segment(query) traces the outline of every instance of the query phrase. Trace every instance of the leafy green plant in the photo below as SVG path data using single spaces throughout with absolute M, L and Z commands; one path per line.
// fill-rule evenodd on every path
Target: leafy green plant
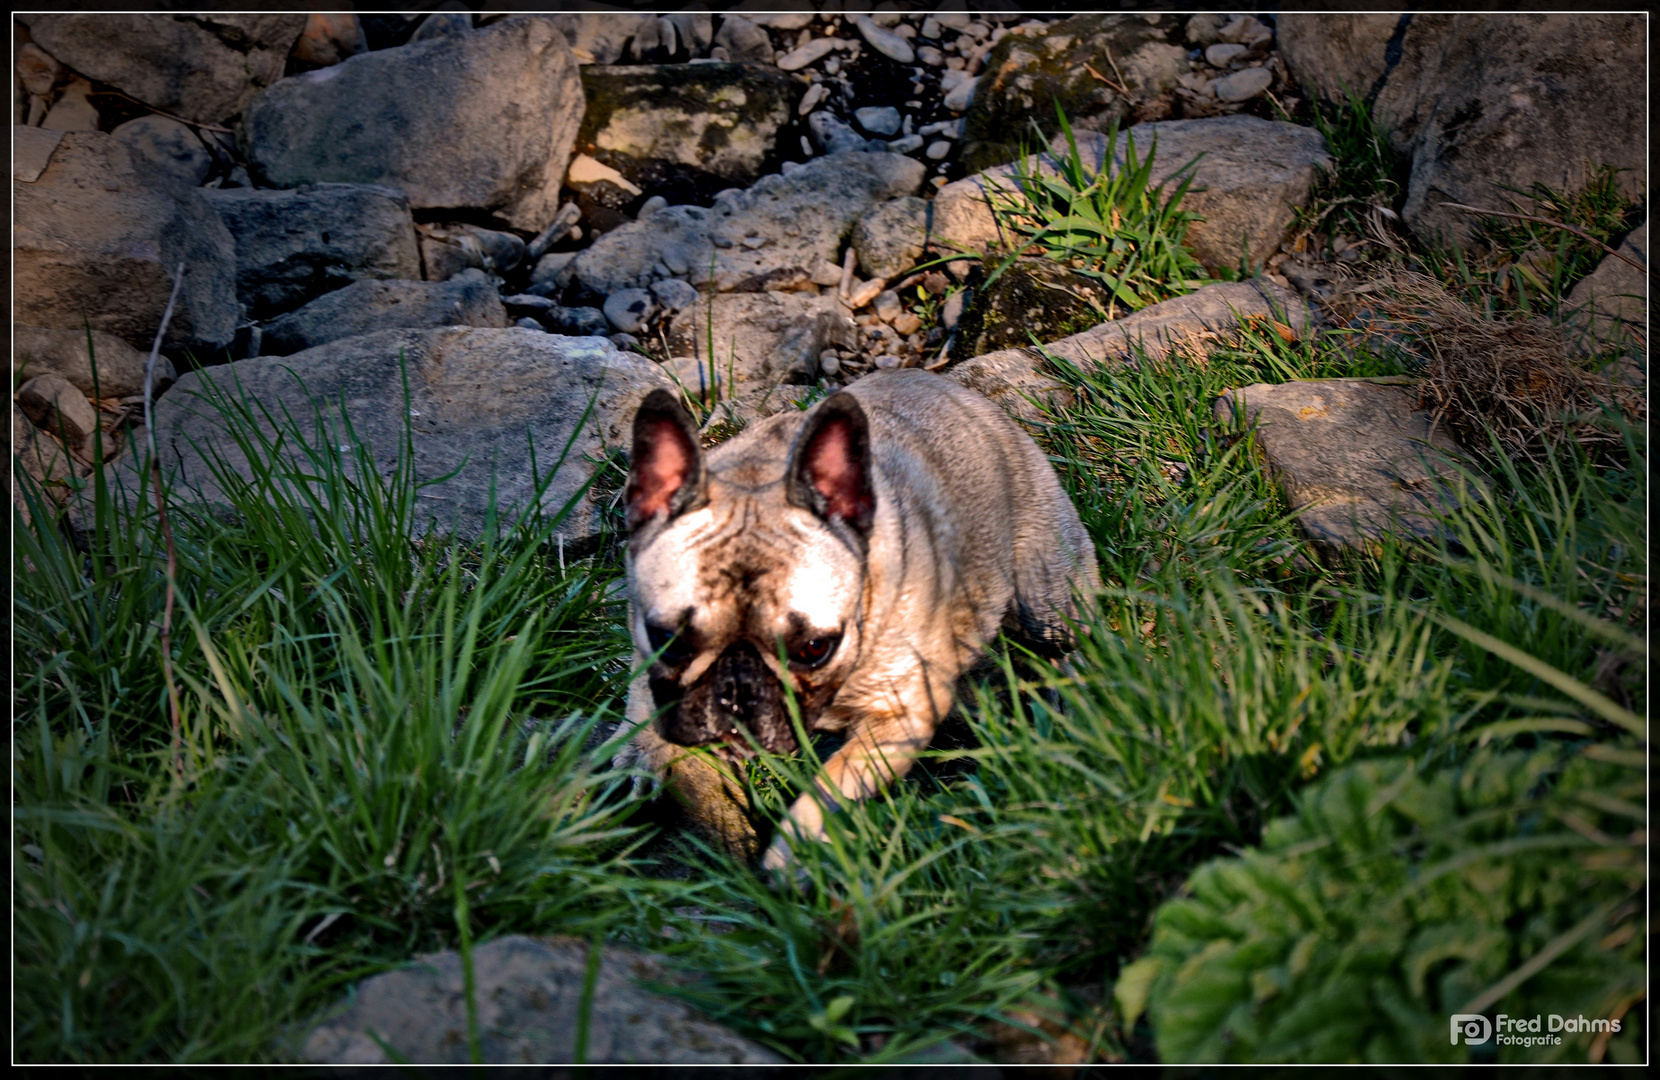
M 1403 758 L 1361 763 L 1335 774 L 1299 799 L 1299 813 L 1266 829 L 1261 850 L 1207 864 L 1157 916 L 1150 952 L 1121 975 L 1116 994 L 1128 1020 L 1147 1010 L 1164 1059 L 1191 1062 L 1453 1062 L 1481 1059 L 1482 1049 L 1448 1041 L 1449 1016 L 1458 1012 L 1624 1019 L 1616 1040 L 1587 1031 L 1565 1033 L 1559 1046 L 1488 1046 L 1486 1060 L 1522 1062 L 1642 1058 L 1641 1030 L 1628 1010 L 1644 993 L 1642 909 L 1643 847 L 1632 832 L 1642 827 L 1643 753 L 1601 743 L 1575 749 L 1546 744 L 1533 751 L 1482 749 L 1456 768 L 1422 769 Z
M 1203 268 L 1183 245 L 1187 229 L 1199 216 L 1180 207 L 1192 183 L 1197 157 L 1157 185 L 1152 183 L 1156 144 L 1141 159 L 1137 154 L 1133 134 L 1124 134 L 1124 161 L 1117 163 L 1119 129 L 1107 132 L 1104 159 L 1099 171 L 1083 160 L 1069 122 L 1057 103 L 1057 114 L 1069 149 L 1065 155 L 1023 153 L 1016 163 L 1011 188 L 990 187 L 992 206 L 1002 224 L 1025 241 L 988 277 L 987 286 L 1020 256 L 1032 248 L 1104 283 L 1109 289 L 1109 318 L 1118 304 L 1130 312 L 1201 286 L 1208 277 Z M 1166 186 L 1174 180 L 1176 188 L 1167 193 Z

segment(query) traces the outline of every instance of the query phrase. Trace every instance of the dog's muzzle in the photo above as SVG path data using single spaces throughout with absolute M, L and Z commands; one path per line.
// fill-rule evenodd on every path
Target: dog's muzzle
M 797 742 L 784 702 L 782 685 L 754 647 L 745 641 L 730 646 L 695 685 L 685 689 L 672 679 L 650 679 L 651 688 L 658 707 L 666 707 L 658 722 L 661 735 L 670 742 L 686 746 L 700 746 L 716 743 L 738 757 L 749 757 L 754 752 L 746 730 L 768 752 L 787 754 L 796 752 Z

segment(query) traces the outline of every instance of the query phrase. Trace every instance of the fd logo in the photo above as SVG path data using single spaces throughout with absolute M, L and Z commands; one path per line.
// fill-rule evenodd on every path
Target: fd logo
M 1486 1043 L 1491 1037 L 1493 1030 L 1491 1021 L 1486 1016 L 1471 1014 L 1452 1014 L 1451 1019 L 1451 1045 L 1459 1045 L 1461 1034 L 1466 1045 L 1477 1045 Z

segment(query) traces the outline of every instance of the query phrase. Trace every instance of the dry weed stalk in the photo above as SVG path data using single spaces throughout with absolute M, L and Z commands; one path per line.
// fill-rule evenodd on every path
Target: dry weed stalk
M 1606 416 L 1613 409 L 1635 424 L 1643 420 L 1646 410 L 1642 388 L 1573 363 L 1565 330 L 1537 317 L 1500 320 L 1487 317 L 1450 295 L 1438 281 L 1419 273 L 1394 269 L 1378 285 L 1371 311 L 1414 344 L 1424 361 L 1421 384 L 1422 406 L 1433 411 L 1436 424 L 1446 423 L 1467 445 L 1480 445 L 1489 426 L 1507 453 L 1532 460 L 1565 438 L 1586 446 L 1618 444 L 1620 436 Z

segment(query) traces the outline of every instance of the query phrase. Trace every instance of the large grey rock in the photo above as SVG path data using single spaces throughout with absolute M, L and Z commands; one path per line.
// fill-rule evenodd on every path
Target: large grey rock
M 420 278 L 421 266 L 409 204 L 399 190 L 375 185 L 323 183 L 290 190 L 240 188 L 207 190 L 203 193 L 223 221 L 235 243 L 237 292 L 249 315 L 262 320 L 289 311 L 326 292 L 364 278 Z
M 711 328 L 715 368 L 730 397 L 765 391 L 784 383 L 810 383 L 817 377 L 819 354 L 830 348 L 851 348 L 856 342 L 856 329 L 845 308 L 831 295 L 818 296 L 803 293 L 763 292 L 716 294 L 710 302 L 697 301 L 674 315 L 668 325 L 667 336 L 670 355 L 694 357 L 706 367 L 710 353 Z
M 1459 446 L 1442 426 L 1435 426 L 1429 413 L 1418 408 L 1418 394 L 1407 379 L 1358 379 L 1301 380 L 1278 385 L 1258 384 L 1230 391 L 1217 401 L 1214 413 L 1225 423 L 1237 413 L 1256 426 L 1256 446 L 1310 539 L 1330 548 L 1371 548 L 1387 532 L 1418 538 L 1433 538 L 1441 529 L 1435 518 L 1457 507 Z
M 36 182 L 14 181 L 15 321 L 24 325 L 70 328 L 89 324 L 147 351 L 154 339 L 181 263 L 188 267 L 178 305 L 168 329 L 167 347 L 193 351 L 203 358 L 232 341 L 239 315 L 235 291 L 235 254 L 230 233 L 199 191 L 182 188 L 135 162 L 125 146 L 101 132 L 65 132 Z
M 305 27 L 307 15 L 278 13 L 152 14 L 99 13 L 95 14 L 19 14 L 35 42 L 58 60 L 89 78 L 108 83 L 155 109 L 200 122 L 223 123 L 237 116 L 260 89 L 281 79 L 288 54 Z
M 659 173 L 690 169 L 724 179 L 729 187 L 754 183 L 775 146 L 776 135 L 801 97 L 802 85 L 793 78 L 765 65 L 709 63 L 642 66 L 588 66 L 580 72 L 587 106 L 577 141 L 588 153 L 639 186 L 650 188 Z
M 1208 268 L 1237 268 L 1247 251 L 1253 268 L 1277 250 L 1290 231 L 1296 210 L 1306 205 L 1319 171 L 1332 163 L 1323 138 L 1314 128 L 1242 115 L 1139 124 L 1120 135 L 1115 152 L 1115 165 L 1123 165 L 1131 137 L 1139 160 L 1155 150 L 1151 181 L 1175 191 L 1175 174 L 1198 159 L 1192 171 L 1195 180 L 1181 206 L 1205 218 L 1189 226 L 1186 244 Z M 991 208 L 1016 196 L 1017 166 L 1011 164 L 993 168 L 944 186 L 935 199 L 933 228 L 942 244 L 979 253 L 1010 245 Z M 1074 140 L 1082 161 L 1097 172 L 1105 159 L 1106 137 L 1096 132 L 1077 132 Z M 1048 154 L 1029 156 L 1024 167 L 1045 176 L 1057 176 L 1056 159 L 1070 150 L 1063 136 L 1052 143 Z
M 444 282 L 400 280 L 360 280 L 324 295 L 271 323 L 263 332 L 261 354 L 277 356 L 286 355 L 337 340 L 387 329 L 456 326 L 503 328 L 509 325 L 505 308 L 491 280 L 481 270 L 468 270 Z
M 650 390 L 671 385 L 652 362 L 620 351 L 603 338 L 567 338 L 525 329 L 445 328 L 383 331 L 331 342 L 287 357 L 264 357 L 186 373 L 157 404 L 154 421 L 164 469 L 175 478 L 175 498 L 224 507 L 226 500 L 209 467 L 209 454 L 246 478 L 254 468 L 207 391 L 211 390 L 259 403 L 260 430 L 273 431 L 264 416 L 293 416 L 300 430 L 291 434 L 286 458 L 306 473 L 315 472 L 295 440 L 323 452 L 349 445 L 341 405 L 359 439 L 372 449 L 376 469 L 383 475 L 394 466 L 407 420 L 413 444 L 415 474 L 423 482 L 454 472 L 451 478 L 419 491 L 416 527 L 430 522 L 468 537 L 481 534 L 493 479 L 497 509 L 505 518 L 529 505 L 539 478 L 531 474 L 532 455 L 544 480 L 572 436 L 572 448 L 543 495 L 542 507 L 554 512 L 574 496 L 609 449 L 627 448 L 633 413 Z M 600 528 L 602 510 L 599 496 L 577 504 L 561 530 L 568 541 L 594 537 Z M 123 486 L 129 497 L 140 488 L 127 457 Z M 592 399 L 595 412 L 580 434 L 576 427 Z M 256 448 L 260 469 L 272 466 Z M 321 422 L 324 442 L 317 444 L 317 424 Z M 405 407 L 405 370 L 410 397 Z
M 461 958 L 455 951 L 419 956 L 409 967 L 364 980 L 341 1013 L 318 1026 L 308 1036 L 300 1056 L 309 1063 L 341 1065 L 392 1064 L 376 1036 L 411 1064 L 465 1064 L 470 1060 Z M 589 945 L 573 939 L 541 939 L 513 934 L 473 949 L 475 999 L 483 1060 L 493 1065 L 573 1062 Z M 704 1017 L 680 1000 L 642 989 L 641 980 L 672 984 L 679 980 L 657 958 L 628 948 L 604 947 L 591 998 L 586 1061 L 591 1064 L 765 1065 L 783 1063 L 775 1053 Z
M 576 64 L 562 34 L 547 16 L 511 16 L 476 32 L 356 55 L 336 65 L 282 80 L 249 104 L 240 136 L 252 166 L 272 185 L 287 187 L 325 181 L 389 185 L 401 189 L 416 209 L 467 208 L 492 212 L 514 228 L 538 232 L 557 211 L 559 191 L 584 108 Z
M 1411 176 L 1402 217 L 1417 236 L 1469 242 L 1475 218 L 1440 205 L 1444 202 L 1505 209 L 1511 188 L 1526 190 L 1539 182 L 1564 191 L 1583 183 L 1586 161 L 1629 169 L 1621 178 L 1632 198 L 1641 198 L 1647 146 L 1644 21 L 1639 14 L 1412 14 L 1397 16 L 1286 14 L 1278 22 L 1279 48 L 1293 78 L 1332 98 L 1343 84 L 1366 96 L 1396 149 L 1411 159 Z
M 1238 333 L 1243 322 L 1254 322 L 1265 333 L 1282 332 L 1299 339 L 1314 331 L 1315 315 L 1305 300 L 1263 278 L 1244 282 L 1218 283 L 1044 345 L 1043 352 L 1030 347 L 1006 349 L 969 359 L 949 369 L 947 375 L 993 399 L 1015 418 L 1031 421 L 1041 415 L 1028 398 L 1064 405 L 1070 399 L 1044 354 L 1065 360 L 1086 370 L 1094 366 L 1138 362 L 1141 355 L 1156 361 L 1179 349 L 1194 356 Z
M 1075 128 L 1099 130 L 1156 118 L 1154 104 L 1188 72 L 1184 16 L 1089 13 L 1058 21 L 1034 33 L 1007 36 L 989 52 L 964 119 L 964 144 L 960 157 L 967 169 L 978 171 L 1017 159 L 1022 140 L 1031 140 L 1034 122 L 1046 139 L 1057 133 L 1056 103 L 1060 105 Z M 1091 74 L 1091 69 L 1116 80 L 1115 65 L 1132 97 L 1128 100 Z
M 13 326 L 12 361 L 14 382 L 48 372 L 61 376 L 86 394 L 113 399 L 142 393 L 147 355 L 114 335 L 95 330 L 91 332 L 91 354 L 88 349 L 88 333 L 84 330 Z M 165 357 L 157 357 L 157 387 L 175 379 L 173 364 Z M 97 368 L 97 386 L 93 378 L 94 360 Z
M 627 287 L 643 287 L 667 277 L 686 277 L 696 286 L 713 281 L 719 290 L 748 289 L 751 283 L 781 270 L 813 268 L 819 260 L 838 261 L 841 243 L 859 217 L 874 204 L 917 191 L 927 171 L 920 162 L 895 154 L 858 152 L 820 157 L 787 175 L 766 175 L 748 190 L 709 209 L 692 206 L 670 206 L 606 233 L 574 261 L 574 275 L 603 295 Z
M 1581 351 L 1592 352 L 1602 345 L 1615 344 L 1630 350 L 1634 345 L 1646 352 L 1648 275 L 1616 256 L 1605 257 L 1593 273 L 1575 285 L 1568 299 L 1569 323 L 1579 340 L 1575 343 Z M 1627 237 L 1618 250 L 1625 256 L 1647 268 L 1646 222 Z

